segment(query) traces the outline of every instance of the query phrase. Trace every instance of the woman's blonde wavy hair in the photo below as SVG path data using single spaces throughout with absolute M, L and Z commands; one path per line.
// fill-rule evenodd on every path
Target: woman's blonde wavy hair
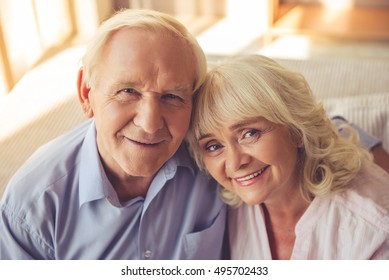
M 110 37 L 119 30 L 125 28 L 135 28 L 168 36 L 172 36 L 180 39 L 187 43 L 193 54 L 196 66 L 195 71 L 195 79 L 193 87 L 193 91 L 197 90 L 204 80 L 207 69 L 206 57 L 202 49 L 193 35 L 187 30 L 185 26 L 173 17 L 169 15 L 153 10 L 141 9 L 125 9 L 118 12 L 110 18 L 103 22 L 87 46 L 85 54 L 82 59 L 82 63 L 84 70 L 85 81 L 88 87 L 95 84 L 98 78 L 96 69 L 101 61 L 105 45 L 109 43 Z
M 316 196 L 322 196 L 335 192 L 343 190 L 345 186 L 365 164 L 372 161 L 372 156 L 360 146 L 357 135 L 350 127 L 342 127 L 348 131 L 349 138 L 341 137 L 337 129 L 327 117 L 322 104 L 315 101 L 310 88 L 304 77 L 300 74 L 286 69 L 271 59 L 260 55 L 249 55 L 232 57 L 215 65 L 209 72 L 195 99 L 193 110 L 191 127 L 187 137 L 191 152 L 200 168 L 205 169 L 202 159 L 202 151 L 198 144 L 199 137 L 205 133 L 219 130 L 222 125 L 227 120 L 236 121 L 255 118 L 261 116 L 274 123 L 287 126 L 293 135 L 302 142 L 302 147 L 299 151 L 299 168 L 300 190 L 303 197 L 309 201 Z M 224 201 L 233 206 L 239 205 L 242 201 L 236 195 L 221 187 L 221 194 Z

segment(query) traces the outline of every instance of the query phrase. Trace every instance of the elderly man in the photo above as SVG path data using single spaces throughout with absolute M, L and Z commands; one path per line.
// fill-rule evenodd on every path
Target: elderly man
M 196 41 L 184 26 L 169 16 L 155 11 L 137 10 L 124 10 L 103 23 L 87 49 L 78 77 L 78 96 L 85 115 L 91 119 L 66 134 L 45 145 L 32 156 L 10 181 L 1 203 L 0 246 L 0 259 L 218 259 L 222 257 L 222 247 L 226 216 L 226 209 L 217 195 L 215 182 L 199 171 L 191 159 L 183 142 L 190 123 L 193 95 L 204 79 L 206 72 L 206 62 L 204 54 Z

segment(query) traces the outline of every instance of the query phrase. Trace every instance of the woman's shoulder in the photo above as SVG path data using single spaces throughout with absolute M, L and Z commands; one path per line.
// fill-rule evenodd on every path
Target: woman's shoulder
M 365 221 L 383 229 L 389 233 L 389 173 L 378 166 L 374 164 L 361 170 L 348 184 L 347 188 L 342 192 L 335 195 L 333 200 L 339 203 L 357 216 Z

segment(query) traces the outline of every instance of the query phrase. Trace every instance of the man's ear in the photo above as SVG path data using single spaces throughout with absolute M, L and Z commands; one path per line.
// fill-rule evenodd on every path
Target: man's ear
M 81 106 L 84 113 L 87 118 L 92 118 L 94 114 L 91 106 L 89 97 L 90 89 L 87 84 L 84 78 L 84 72 L 82 67 L 78 70 L 77 83 L 78 98 Z

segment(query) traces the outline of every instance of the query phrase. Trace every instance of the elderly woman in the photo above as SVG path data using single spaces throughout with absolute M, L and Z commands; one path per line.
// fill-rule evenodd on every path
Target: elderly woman
M 234 57 L 220 63 L 211 70 L 197 97 L 191 128 L 188 138 L 194 156 L 198 164 L 207 170 L 220 184 L 221 195 L 226 203 L 231 205 L 229 213 L 229 240 L 232 259 L 389 259 L 389 174 L 372 162 L 372 156 L 358 143 L 356 134 L 351 129 L 344 127 L 349 137 L 340 136 L 337 129 L 328 118 L 321 104 L 316 103 L 306 80 L 300 75 L 284 68 L 271 59 L 256 55 Z

